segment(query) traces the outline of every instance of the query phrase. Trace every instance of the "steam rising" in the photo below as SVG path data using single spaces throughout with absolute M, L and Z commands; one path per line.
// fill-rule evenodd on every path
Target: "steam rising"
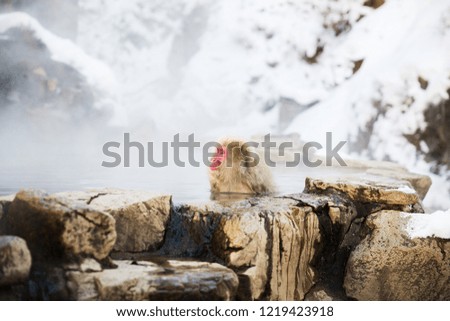
M 102 147 L 108 141 L 123 142 L 123 132 L 143 143 L 169 141 L 179 132 L 183 138 L 193 132 L 202 143 L 225 135 L 240 136 L 247 139 L 254 135 L 299 133 L 302 139 L 322 141 L 327 131 L 332 131 L 335 139 L 353 142 L 352 156 L 395 160 L 413 170 L 429 174 L 432 167 L 408 142 L 404 135 L 424 127 L 423 110 L 448 98 L 450 62 L 448 58 L 450 21 L 448 0 L 434 1 L 432 6 L 419 0 L 389 1 L 376 10 L 363 5 L 363 0 L 318 1 L 306 0 L 295 2 L 284 0 L 265 1 L 155 0 L 88 0 L 44 1 L 12 1 L 10 6 L 0 5 L 4 13 L 0 15 L 0 193 L 11 193 L 22 187 L 40 187 L 49 190 L 75 189 L 89 187 L 113 187 L 152 189 L 188 195 L 190 190 L 199 190 L 195 197 L 203 198 L 209 192 L 204 168 L 132 168 L 104 169 Z M 440 197 L 442 191 L 450 191 L 449 172 L 445 169 L 435 176 L 428 206 L 449 208 L 450 197 Z M 306 173 L 290 173 L 291 177 L 301 181 Z M 394 107 L 382 113 L 383 104 Z M 369 132 L 367 124 L 376 119 Z M 421 88 L 426 77 L 428 88 Z M 365 134 L 366 143 L 359 143 Z

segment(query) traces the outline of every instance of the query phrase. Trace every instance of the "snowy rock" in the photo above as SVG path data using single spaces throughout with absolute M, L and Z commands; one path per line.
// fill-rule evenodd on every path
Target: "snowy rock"
M 350 255 L 347 265 L 344 286 L 348 296 L 358 300 L 450 300 L 450 266 L 447 261 L 450 254 L 450 240 L 432 236 L 424 237 L 415 237 L 410 235 L 408 226 L 411 220 L 415 220 L 417 215 L 426 220 L 431 220 L 433 216 L 425 214 L 406 214 L 394 211 L 382 211 L 368 217 L 365 224 L 368 229 L 368 234 Z
M 34 259 L 43 260 L 48 258 L 57 259 L 77 260 L 81 258 L 90 257 L 100 260 L 106 258 L 112 249 L 116 240 L 115 221 L 112 216 L 104 212 L 93 209 L 82 202 L 75 202 L 61 197 L 49 195 L 39 191 L 19 191 L 1 222 L 0 228 L 4 234 L 17 235 L 26 240 Z
M 431 186 L 432 182 L 431 178 L 428 176 L 412 172 L 397 163 L 384 161 L 352 160 L 346 160 L 348 166 L 352 168 L 363 168 L 366 175 L 374 180 L 380 180 L 379 177 L 385 178 L 389 180 L 404 181 L 408 182 L 415 190 L 422 201 L 427 194 Z
M 429 176 L 412 173 L 408 171 L 388 170 L 384 169 L 372 168 L 367 170 L 367 173 L 370 174 L 384 177 L 388 177 L 390 178 L 409 182 L 419 196 L 422 201 L 424 199 L 432 183 L 432 182 Z
M 377 204 L 396 205 L 404 208 L 411 207 L 415 207 L 421 211 L 421 205 L 420 200 L 415 191 L 407 181 L 402 181 L 398 180 L 381 178 L 348 176 L 344 178 L 331 178 L 318 179 L 306 178 L 304 193 L 331 194 L 336 193 L 345 195 L 355 202 L 370 204 L 368 203 Z
M 142 191 L 132 191 L 112 189 L 103 189 L 84 192 L 67 192 L 55 194 L 68 199 L 85 203 L 88 207 L 98 211 L 108 213 L 115 218 L 116 224 L 117 239 L 114 248 L 115 251 L 126 252 L 140 252 L 158 249 L 163 240 L 167 223 L 170 217 L 172 203 L 171 202 L 171 196 Z
M 24 240 L 15 236 L 0 236 L 0 286 L 10 285 L 26 281 L 28 278 L 32 262 L 30 253 Z
M 90 273 L 66 272 L 67 284 L 71 299 L 80 300 L 229 300 L 234 299 L 238 285 L 238 278 L 234 272 L 216 263 L 211 263 L 192 261 L 164 260 L 157 263 L 146 261 L 115 261 L 119 268 Z

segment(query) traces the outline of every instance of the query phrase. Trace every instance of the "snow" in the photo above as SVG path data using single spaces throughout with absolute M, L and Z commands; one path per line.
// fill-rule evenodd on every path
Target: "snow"
M 189 1 L 155 1 L 150 4 L 146 1 L 134 0 L 129 2 L 111 1 L 117 5 L 105 6 L 103 1 L 80 1 L 81 6 L 89 8 L 81 17 L 79 43 L 90 53 L 107 61 L 115 70 L 124 85 L 125 104 L 133 123 L 133 115 L 146 114 L 149 119 L 158 118 L 157 131 L 215 131 L 221 128 L 243 129 L 247 135 L 267 130 L 268 120 L 260 123 L 253 121 L 254 111 L 259 113 L 271 101 L 275 101 L 282 96 L 294 98 L 300 103 L 307 104 L 326 94 L 329 88 L 342 81 L 351 74 L 352 63 L 340 57 L 327 59 L 323 64 L 309 64 L 301 57 L 314 55 L 318 44 L 334 37 L 334 32 L 324 26 L 347 14 L 352 22 L 370 9 L 361 5 L 362 1 L 342 1 L 340 6 L 326 1 L 306 1 L 292 3 L 284 0 L 266 1 L 198 1 L 193 4 Z M 139 125 L 140 119 L 134 118 L 134 125 Z M 350 15 L 346 13 L 349 8 L 353 8 Z M 142 20 L 149 23 L 145 26 L 141 25 Z M 249 129 L 244 125 L 253 122 Z M 171 23 L 156 23 L 167 20 Z M 137 29 L 135 24 L 145 28 Z
M 443 169 L 439 175 L 430 171 L 436 165 L 426 161 L 407 140 L 404 135 L 426 127 L 423 112 L 427 107 L 449 98 L 447 92 L 450 87 L 450 2 L 446 0 L 388 0 L 376 10 L 363 5 L 364 0 L 298 0 L 152 0 L 80 0 L 78 43 L 57 37 L 45 29 L 33 18 L 23 13 L 0 14 L 0 32 L 16 26 L 28 27 L 47 45 L 55 60 L 74 66 L 98 92 L 98 106 L 113 104 L 116 112 L 115 124 L 146 137 L 171 137 L 176 133 L 186 134 L 195 133 L 197 139 L 215 139 L 220 136 L 244 136 L 298 132 L 304 141 L 316 141 L 324 145 L 327 132 L 333 132 L 333 142 L 347 140 L 341 153 L 357 159 L 392 160 L 412 171 L 431 176 L 433 183 L 424 203 L 427 208 L 450 209 L 450 172 Z M 280 96 L 293 99 L 302 105 L 319 102 L 294 118 L 288 128 L 280 128 L 278 122 Z M 359 70 L 353 74 L 354 62 L 364 60 Z M 427 89 L 420 88 L 419 77 L 428 81 Z M 419 144 L 423 151 L 430 150 L 424 141 Z M 358 149 L 350 150 L 351 145 L 355 146 L 359 142 Z
M 437 209 L 450 209 L 450 182 L 449 184 L 450 179 L 449 174 L 445 175 L 438 175 L 431 173 L 423 172 L 427 175 L 432 179 L 432 184 L 425 198 L 423 203 L 426 208 Z
M 437 211 L 430 214 L 412 214 L 404 213 L 403 216 L 409 219 L 406 227 L 406 231 L 411 238 L 416 238 L 437 237 L 446 239 L 450 239 L 450 210 L 444 211 Z
M 231 134 L 246 137 L 268 133 L 299 133 L 304 141 L 316 141 L 324 145 L 326 132 L 333 132 L 333 141 L 348 140 L 342 152 L 352 157 L 395 161 L 413 171 L 432 176 L 433 185 L 424 203 L 428 208 L 450 208 L 450 181 L 448 173 L 433 175 L 430 170 L 433 164 L 428 163 L 403 136 L 425 126 L 423 112 L 426 107 L 448 98 L 450 63 L 450 2 L 446 0 L 425 1 L 419 0 L 389 0 L 376 10 L 362 5 L 365 1 L 270 0 L 246 1 L 228 0 L 216 1 L 134 0 L 128 1 L 82 0 L 80 4 L 84 11 L 80 18 L 79 44 L 92 55 L 108 63 L 121 80 L 124 106 L 130 121 L 127 125 L 135 130 L 159 135 L 191 132 L 211 138 Z M 315 101 L 319 102 L 295 118 L 287 129 L 278 127 L 279 106 L 275 102 L 281 97 L 287 97 L 305 105 Z M 356 151 L 350 151 L 349 146 L 361 138 L 361 132 L 367 132 L 368 123 L 373 125 L 372 132 Z M 312 64 L 305 57 L 313 57 L 320 46 L 325 49 Z M 418 76 L 429 81 L 426 90 L 421 89 Z M 353 74 L 354 62 L 363 59 L 363 65 Z M 428 147 L 421 143 L 422 151 Z M 272 110 L 263 111 L 273 105 Z

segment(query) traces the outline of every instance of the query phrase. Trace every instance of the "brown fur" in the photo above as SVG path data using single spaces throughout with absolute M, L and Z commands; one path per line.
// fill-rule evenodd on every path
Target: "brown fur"
M 257 165 L 252 155 L 258 154 L 253 147 L 240 140 L 234 139 L 224 139 L 219 142 L 227 151 L 227 156 L 225 161 L 215 170 L 209 169 L 209 176 L 212 193 L 235 193 L 260 194 L 273 193 L 275 189 L 271 172 L 264 162 L 264 158 L 259 155 L 259 162 Z

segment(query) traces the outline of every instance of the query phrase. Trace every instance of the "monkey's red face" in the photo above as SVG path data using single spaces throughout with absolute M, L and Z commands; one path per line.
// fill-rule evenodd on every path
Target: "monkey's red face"
M 219 146 L 214 156 L 211 160 L 210 170 L 217 170 L 220 165 L 226 160 L 226 156 L 227 152 L 225 148 L 223 146 Z

